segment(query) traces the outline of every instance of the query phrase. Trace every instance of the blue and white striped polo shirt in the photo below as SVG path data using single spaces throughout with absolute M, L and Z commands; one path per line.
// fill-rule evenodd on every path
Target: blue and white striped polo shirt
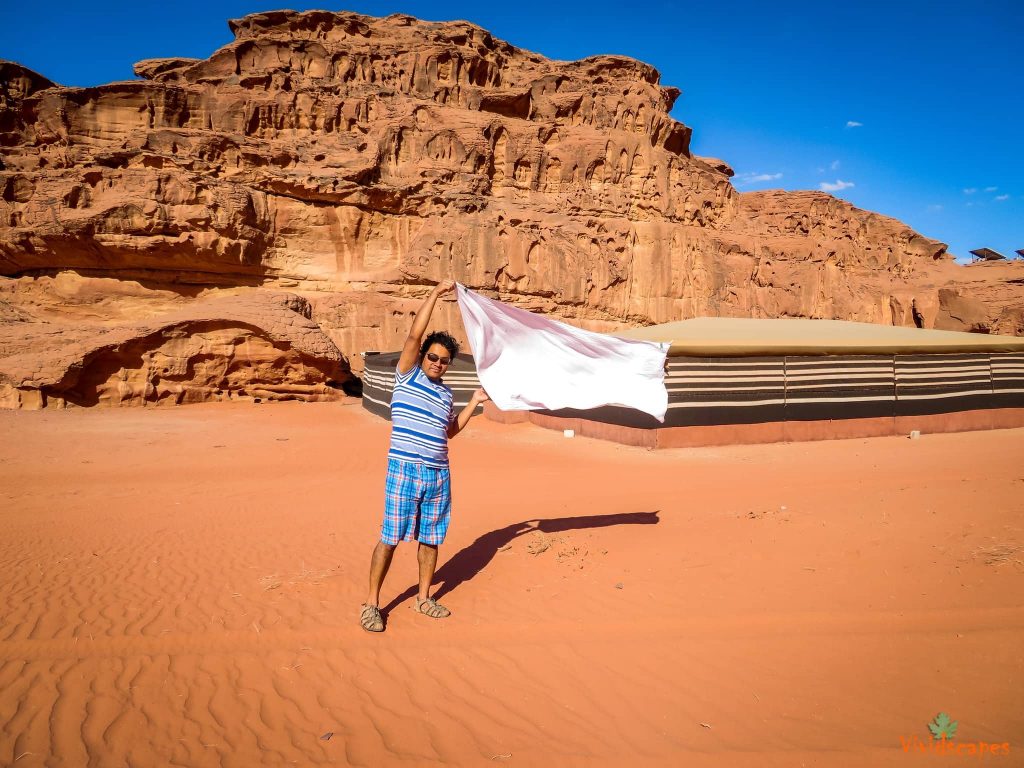
M 430 467 L 443 468 L 448 467 L 448 445 L 447 430 L 453 416 L 453 397 L 451 389 L 442 382 L 433 382 L 418 365 L 404 375 L 396 369 L 395 382 L 391 403 L 392 432 L 388 457 L 403 461 L 421 463 Z

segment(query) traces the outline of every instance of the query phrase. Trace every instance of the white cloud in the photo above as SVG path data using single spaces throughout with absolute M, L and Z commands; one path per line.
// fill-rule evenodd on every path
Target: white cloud
M 737 184 L 747 184 L 758 183 L 776 180 L 783 177 L 783 173 L 778 172 L 773 174 L 765 173 L 746 173 L 737 175 Z
M 863 123 L 856 121 L 851 120 L 846 122 L 846 128 L 853 128 L 862 127 Z
M 1008 199 L 1009 198 L 1009 194 L 1004 194 L 996 196 L 995 196 L 994 200 L 999 201 L 1004 201 Z
M 988 193 L 994 192 L 998 190 L 998 186 L 987 186 L 989 187 L 985 187 L 984 191 Z
M 943 210 L 944 206 L 940 204 L 932 204 L 927 206 L 927 210 L 931 212 L 939 212 Z
M 823 182 L 818 185 L 820 189 L 825 192 L 835 192 L 856 186 L 853 182 L 849 182 L 837 179 L 835 183 Z
M 974 194 L 978 191 L 977 188 L 965 188 L 962 190 L 963 194 L 968 195 L 972 195 Z
M 840 161 L 838 160 L 834 160 L 830 165 L 830 169 L 833 170 L 837 170 L 840 166 Z

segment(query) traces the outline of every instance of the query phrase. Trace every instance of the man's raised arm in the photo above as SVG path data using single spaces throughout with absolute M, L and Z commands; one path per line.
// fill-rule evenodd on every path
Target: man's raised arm
M 405 374 L 412 370 L 417 364 L 422 340 L 438 297 L 452 290 L 455 284 L 453 280 L 444 280 L 433 288 L 417 312 L 412 327 L 406 340 L 398 364 L 398 370 L 401 374 Z

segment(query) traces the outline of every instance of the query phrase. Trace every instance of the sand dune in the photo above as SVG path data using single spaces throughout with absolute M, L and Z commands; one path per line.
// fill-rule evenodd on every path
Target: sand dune
M 478 419 L 451 445 L 456 515 L 440 560 L 438 592 L 454 617 L 436 622 L 411 612 L 416 559 L 409 545 L 400 548 L 385 588 L 388 631 L 377 637 L 356 625 L 381 506 L 388 427 L 353 404 L 237 404 L 149 410 L 0 412 L 0 764 L 18 766 L 495 765 L 898 766 L 925 759 L 903 751 L 900 737 L 927 739 L 926 723 L 941 711 L 959 722 L 959 741 L 1010 742 L 1011 755 L 988 757 L 986 765 L 1020 765 L 1024 759 L 1024 713 L 1019 706 L 1024 667 L 1024 430 L 654 452 Z

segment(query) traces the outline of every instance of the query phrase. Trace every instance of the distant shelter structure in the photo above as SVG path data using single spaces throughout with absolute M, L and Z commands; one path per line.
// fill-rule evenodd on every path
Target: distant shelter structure
M 698 318 L 620 332 L 620 337 L 670 342 L 666 381 L 670 404 L 663 424 L 647 414 L 614 405 L 591 410 L 501 411 L 488 402 L 483 409 L 488 418 L 507 423 L 526 421 L 557 430 L 574 430 L 574 434 L 652 448 L 800 441 L 908 434 L 912 431 L 949 432 L 1024 426 L 1024 338 L 887 326 L 833 320 Z M 398 352 L 365 355 L 363 406 L 377 415 L 387 419 Z M 478 382 L 472 357 L 460 354 L 444 379 L 452 388 L 457 407 L 467 402 Z
M 984 261 L 991 261 L 1006 260 L 1006 256 L 989 248 L 982 248 L 969 251 L 975 261 L 981 260 Z

